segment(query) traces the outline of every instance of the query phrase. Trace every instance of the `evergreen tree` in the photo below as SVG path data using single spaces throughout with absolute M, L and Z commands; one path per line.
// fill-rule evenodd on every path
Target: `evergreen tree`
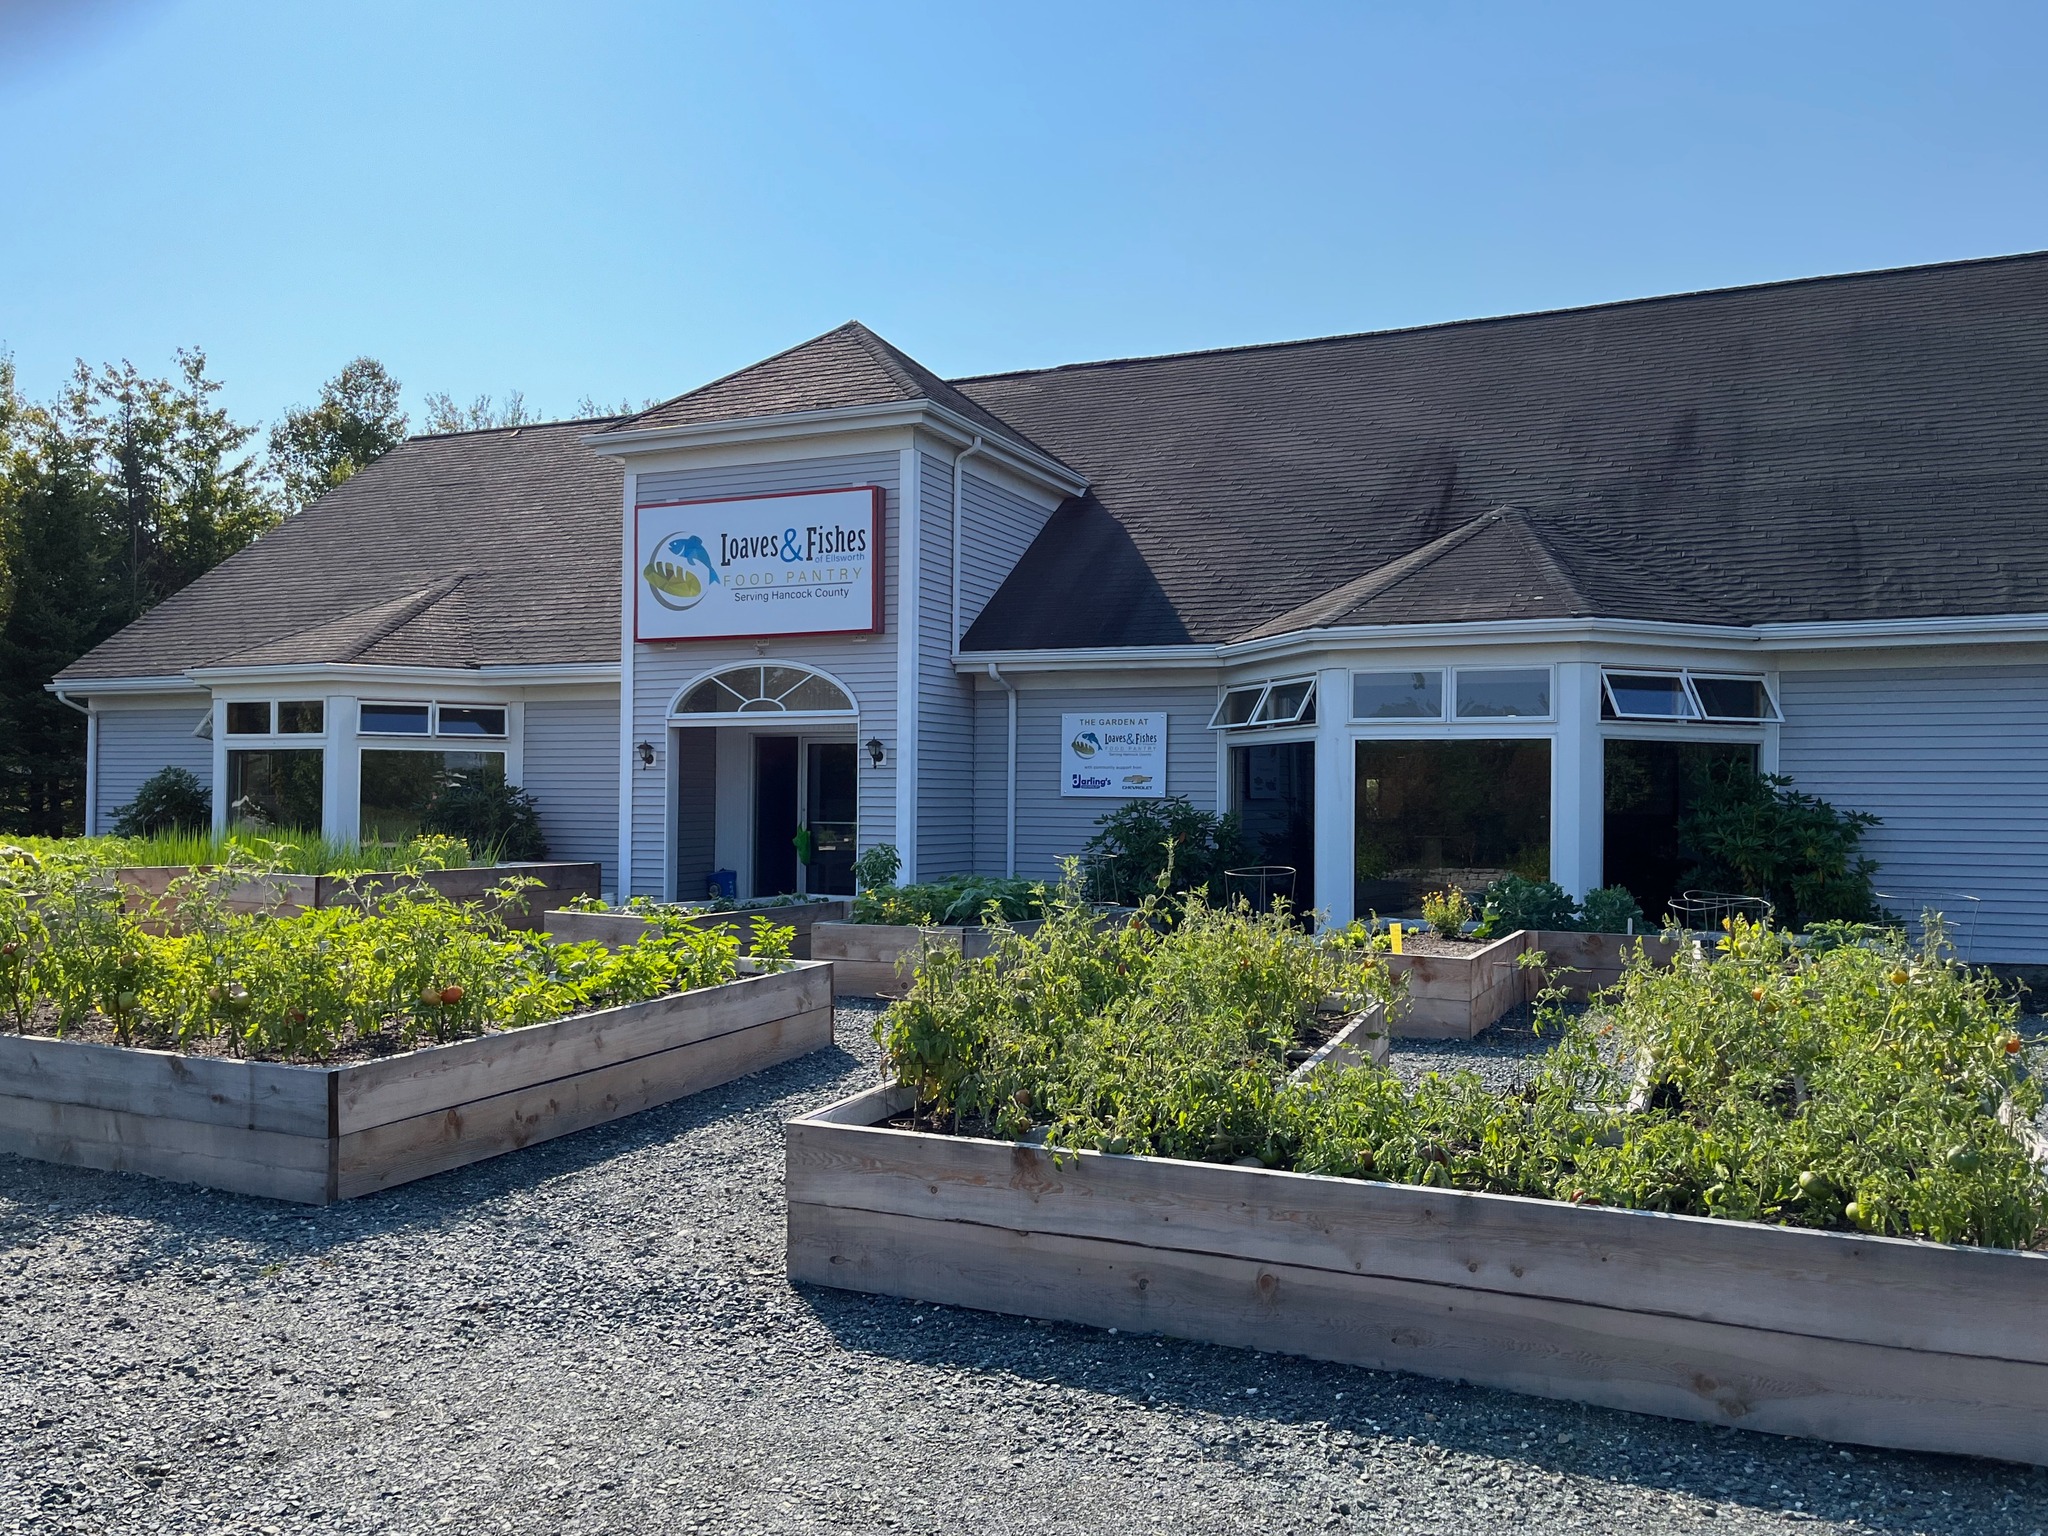
M 268 441 L 270 471 L 281 484 L 289 511 L 295 512 L 338 485 L 404 440 L 409 422 L 400 407 L 398 381 L 375 359 L 361 356 L 347 364 L 336 377 L 323 385 L 317 405 L 289 411 L 271 430 Z

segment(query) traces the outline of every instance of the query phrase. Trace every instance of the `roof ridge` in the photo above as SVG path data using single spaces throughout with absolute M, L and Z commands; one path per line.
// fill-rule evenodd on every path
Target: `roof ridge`
M 1240 640 L 1318 627 L 1336 614 L 1379 595 L 1419 573 L 1485 529 L 1501 521 L 1516 508 L 1493 508 L 1353 578 L 1233 638 Z
M 491 427 L 465 428 L 451 431 L 411 433 L 405 438 L 406 442 L 438 440 L 499 434 L 516 434 L 522 431 L 584 425 L 596 422 L 613 423 L 625 418 L 617 415 L 597 415 L 582 417 L 570 417 L 538 421 L 530 421 Z
M 1596 601 L 1552 545 L 1549 537 L 1530 509 L 1518 505 L 1502 509 L 1529 535 L 1539 553 L 1574 599 L 1590 611 Z
M 437 606 L 456 591 L 474 572 L 463 571 L 439 580 L 414 594 L 412 599 L 401 603 L 399 611 L 377 625 L 348 652 L 348 659 L 356 660 Z
M 1805 286 L 1882 279 L 1910 274 L 2048 260 L 2048 250 L 2034 250 L 1845 272 L 1815 274 L 1554 307 L 1288 339 L 1105 358 L 955 377 L 947 381 L 955 386 L 1097 369 L 1106 369 L 1201 358 L 1302 349 L 1404 335 L 1514 323 Z
M 648 406 L 641 410 L 613 420 L 607 431 L 619 429 L 674 404 L 707 391 L 771 364 L 835 335 L 865 328 L 856 320 L 848 320 L 764 357 L 745 364 L 717 377 Z
M 852 320 L 842 327 L 880 367 L 914 398 L 934 399 L 930 391 L 903 365 L 902 359 L 907 356 L 858 320 Z

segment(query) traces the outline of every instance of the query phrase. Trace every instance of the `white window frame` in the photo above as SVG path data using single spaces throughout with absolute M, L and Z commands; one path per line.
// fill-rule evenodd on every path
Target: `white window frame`
M 1521 665 L 1488 663 L 1449 667 L 1445 700 L 1445 721 L 1463 726 L 1496 728 L 1506 722 L 1556 722 L 1558 702 L 1556 667 L 1550 664 Z M 1546 696 L 1549 708 L 1544 714 L 1496 715 L 1464 715 L 1459 710 L 1459 678 L 1466 673 L 1504 673 L 1508 672 L 1542 673 L 1547 676 Z
M 1761 675 L 1709 671 L 1686 668 L 1637 667 L 1624 665 L 1602 665 L 1600 672 L 1601 692 L 1613 720 L 1640 724 L 1761 726 L 1782 723 L 1782 713 L 1768 679 Z M 1685 712 L 1679 715 L 1653 714 L 1623 710 L 1610 680 L 1614 676 L 1672 679 L 1680 684 L 1680 698 Z M 1766 712 L 1759 716 L 1734 716 L 1709 714 L 1695 686 L 1695 678 L 1753 684 L 1761 690 Z
M 1356 667 L 1347 669 L 1347 683 L 1351 685 L 1348 719 L 1351 724 L 1373 729 L 1392 728 L 1444 722 L 1452 718 L 1450 712 L 1454 696 L 1450 666 L 1438 665 L 1415 667 Z M 1377 677 L 1415 675 L 1433 672 L 1438 677 L 1439 707 L 1436 715 L 1385 716 L 1361 716 L 1356 711 L 1356 679 L 1360 677 Z M 1501 717 L 1506 718 L 1535 718 L 1531 717 Z
M 379 742 L 413 743 L 458 741 L 509 744 L 513 735 L 512 707 L 507 702 L 482 700 L 361 699 L 357 700 L 358 737 L 373 739 Z M 486 736 L 469 733 L 444 733 L 441 728 L 441 712 L 443 708 L 499 711 L 504 718 L 504 731 L 498 736 Z M 397 732 L 366 728 L 361 724 L 362 710 L 371 708 L 425 709 L 426 713 L 426 730 L 422 732 Z
M 851 724 L 857 728 L 860 712 L 856 694 L 841 679 L 815 666 L 787 659 L 756 662 L 728 662 L 692 677 L 674 695 L 666 711 L 665 724 L 678 728 L 746 728 L 782 731 L 814 725 L 826 730 Z M 799 671 L 836 689 L 848 705 L 844 710 L 768 710 L 683 713 L 682 702 L 703 683 L 720 680 L 725 674 L 769 666 Z M 720 683 L 729 693 L 738 694 L 729 684 Z
M 1687 668 L 1684 672 L 1687 694 L 1702 723 L 1756 726 L 1782 723 L 1783 718 L 1778 702 L 1767 677 L 1760 675 L 1709 671 Z M 1708 713 L 1695 686 L 1695 679 L 1752 683 L 1760 689 L 1765 705 L 1765 713 L 1759 716 L 1719 716 Z
M 1215 731 L 1236 732 L 1251 731 L 1281 731 L 1302 728 L 1309 711 L 1318 708 L 1319 676 L 1310 672 L 1226 686 L 1212 713 L 1208 728 Z M 1284 719 L 1260 719 L 1275 690 L 1301 684 L 1307 685 L 1300 703 L 1293 713 Z M 1258 690 L 1253 706 L 1243 721 L 1225 722 L 1222 718 L 1225 705 L 1235 696 L 1240 696 Z

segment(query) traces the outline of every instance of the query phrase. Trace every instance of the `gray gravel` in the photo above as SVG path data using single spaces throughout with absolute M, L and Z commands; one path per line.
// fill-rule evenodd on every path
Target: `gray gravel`
M 867 1013 L 843 1010 L 840 1049 L 614 1125 L 358 1202 L 316 1211 L 0 1157 L 0 1531 L 210 1532 L 503 1531 L 1303 1532 L 1776 1531 L 2031 1533 L 2048 1527 L 2048 1476 L 1990 1463 L 1861 1452 L 1578 1408 L 1402 1376 L 790 1286 L 781 1266 L 780 1121 L 873 1079 Z M 1507 1036 L 1451 1049 L 1513 1060 Z

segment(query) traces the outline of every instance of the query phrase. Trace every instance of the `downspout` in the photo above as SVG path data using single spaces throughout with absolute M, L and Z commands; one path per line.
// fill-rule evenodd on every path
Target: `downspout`
M 972 444 L 955 456 L 952 469 L 950 607 L 949 654 L 958 657 L 961 632 L 962 535 L 964 517 L 963 506 L 963 465 L 967 458 L 984 452 L 984 438 L 977 434 Z
M 1017 797 L 1018 689 L 1001 674 L 997 664 L 990 662 L 987 668 L 988 676 L 1007 691 L 1006 831 L 1005 864 L 1005 878 L 1015 878 L 1015 853 Z
M 48 689 L 59 702 L 87 716 L 86 768 L 82 825 L 85 836 L 97 835 L 97 777 L 98 719 L 88 705 L 81 704 L 69 697 L 59 688 L 52 686 Z

